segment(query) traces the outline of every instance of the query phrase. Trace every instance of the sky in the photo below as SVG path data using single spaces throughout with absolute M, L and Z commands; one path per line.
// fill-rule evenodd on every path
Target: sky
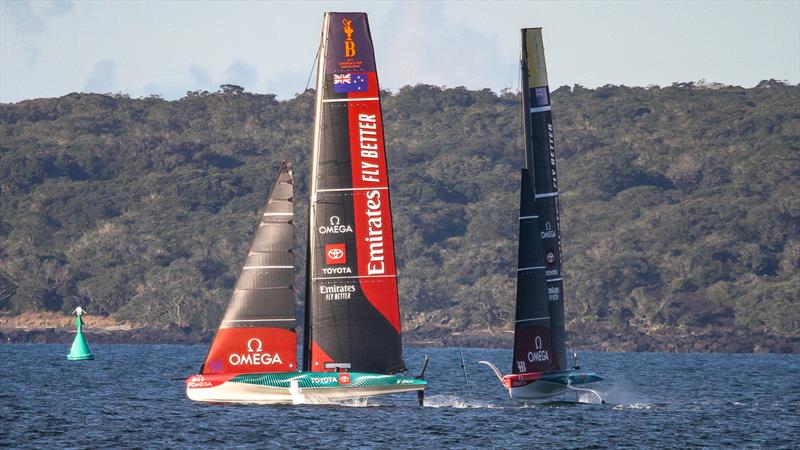
M 225 82 L 242 86 L 250 93 L 273 93 L 284 100 L 304 91 L 319 44 L 323 11 L 366 11 L 369 16 L 381 86 L 394 91 L 405 85 L 426 84 L 500 90 L 518 88 L 519 28 L 542 26 L 551 87 L 580 84 L 588 88 L 617 83 L 632 86 L 664 85 L 699 80 L 750 87 L 767 78 L 800 84 L 800 1 L 756 1 L 666 2 L 629 1 L 517 2 L 490 1 L 454 2 L 374 1 L 309 2 L 224 1 L 52 1 L 0 0 L 0 102 L 9 103 L 33 98 L 61 96 L 73 92 L 123 93 L 135 97 L 154 95 L 173 100 L 195 90 L 215 91 Z

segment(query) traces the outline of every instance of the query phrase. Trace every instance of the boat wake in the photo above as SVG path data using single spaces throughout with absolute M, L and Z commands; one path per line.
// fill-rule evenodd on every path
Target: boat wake
M 631 404 L 618 404 L 613 407 L 614 410 L 623 410 L 627 409 L 640 410 L 647 410 L 657 408 L 662 408 L 666 406 L 666 404 L 660 403 L 633 403 Z
M 662 408 L 666 406 L 666 403 L 659 403 L 638 392 L 631 383 L 623 379 L 617 379 L 604 385 L 597 390 L 606 402 L 616 410 L 631 409 L 643 409 Z
M 595 391 L 590 391 L 588 390 L 583 392 L 580 391 L 576 392 L 577 400 L 578 403 L 587 404 L 601 404 L 608 401 L 603 399 L 599 393 L 595 393 Z
M 443 394 L 436 395 L 425 396 L 424 407 L 439 408 L 495 408 L 496 406 L 490 402 L 469 398 L 465 398 L 457 395 Z
M 375 399 L 371 399 L 367 397 L 363 397 L 361 398 L 357 398 L 337 400 L 330 400 L 325 403 L 314 403 L 317 404 L 329 404 L 338 406 L 358 408 L 365 407 L 382 406 L 376 402 Z
M 345 407 L 351 407 L 355 408 L 364 407 L 368 407 L 385 406 L 376 399 L 375 398 L 363 397 L 340 399 L 331 398 L 323 396 L 307 395 L 298 395 L 293 401 L 294 405 L 328 406 Z

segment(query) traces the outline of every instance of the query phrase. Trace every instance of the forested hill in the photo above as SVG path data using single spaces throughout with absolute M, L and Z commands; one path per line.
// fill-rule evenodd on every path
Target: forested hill
M 296 160 L 298 287 L 304 286 L 305 225 L 314 92 L 309 91 L 287 102 L 226 85 L 220 93 L 194 92 L 179 100 L 83 94 L 0 105 L 0 311 L 71 310 L 78 304 L 90 311 L 128 320 L 216 327 L 266 196 L 282 159 Z M 754 88 L 676 84 L 667 88 L 561 87 L 553 93 L 556 149 L 560 174 L 567 320 L 632 326 L 643 330 L 669 326 L 748 327 L 772 333 L 800 334 L 800 87 L 766 80 Z M 518 99 L 514 94 L 419 85 L 383 97 L 404 328 L 409 329 L 509 329 L 513 320 L 519 171 L 522 144 Z

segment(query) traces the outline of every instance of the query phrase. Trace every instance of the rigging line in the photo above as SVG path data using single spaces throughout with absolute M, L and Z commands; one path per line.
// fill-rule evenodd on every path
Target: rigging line
M 314 72 L 314 68 L 316 67 L 319 57 L 320 49 L 321 51 L 321 46 L 319 46 L 316 54 L 314 58 L 310 72 L 308 78 L 307 83 L 303 92 L 305 92 L 309 89 L 310 81 Z

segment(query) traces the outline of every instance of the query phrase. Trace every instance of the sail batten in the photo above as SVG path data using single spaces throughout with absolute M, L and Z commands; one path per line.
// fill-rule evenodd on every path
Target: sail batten
M 351 370 L 378 373 L 392 373 L 403 369 L 396 273 L 391 213 L 379 89 L 372 44 L 366 13 L 325 13 L 318 73 L 309 226 L 309 253 L 307 270 L 306 335 L 304 342 L 304 369 L 311 371 L 335 370 L 348 365 Z

